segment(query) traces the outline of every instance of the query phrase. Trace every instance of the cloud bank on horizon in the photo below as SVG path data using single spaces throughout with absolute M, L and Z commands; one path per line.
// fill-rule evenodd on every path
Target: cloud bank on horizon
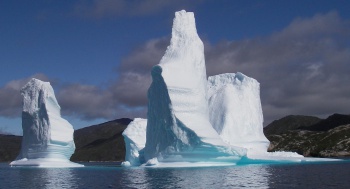
M 350 88 L 348 84 L 350 80 L 350 19 L 343 18 L 337 11 L 333 10 L 326 13 L 318 13 L 310 17 L 297 17 L 287 26 L 270 34 L 232 40 L 211 41 L 209 36 L 199 36 L 204 40 L 207 71 L 207 76 L 223 73 L 243 72 L 247 75 L 256 79 L 261 83 L 261 96 L 265 125 L 286 115 L 293 114 L 313 115 L 323 117 L 333 113 L 342 113 L 349 114 L 350 100 Z M 51 82 L 55 90 L 56 96 L 61 107 L 63 115 L 76 117 L 83 120 L 104 119 L 113 119 L 121 117 L 146 117 L 147 109 L 147 90 L 151 82 L 150 70 L 154 65 L 158 64 L 169 43 L 169 34 L 149 39 L 121 58 L 119 63 L 115 63 L 117 78 L 106 78 L 102 85 L 63 81 L 46 73 L 34 73 L 30 76 L 18 77 L 8 81 L 0 88 L 0 116 L 7 118 L 21 117 L 21 98 L 19 90 L 32 77 Z M 80 1 L 75 5 L 70 14 L 89 19 L 99 19 L 121 17 L 121 16 L 138 17 L 172 9 L 190 6 L 196 6 L 183 1 L 176 3 L 172 1 L 150 1 L 138 4 L 133 2 L 104 0 L 105 1 Z M 196 21 L 204 18 L 196 17 L 196 11 L 194 10 Z

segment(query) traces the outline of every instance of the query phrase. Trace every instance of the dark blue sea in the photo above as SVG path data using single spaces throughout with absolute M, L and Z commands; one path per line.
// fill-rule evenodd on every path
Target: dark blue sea
M 5 163 L 0 163 L 0 188 L 3 189 L 23 188 L 27 189 L 56 188 L 204 188 L 291 188 L 350 188 L 350 160 L 346 160 L 341 162 L 290 164 L 278 164 L 272 165 L 264 164 L 244 165 L 225 167 L 175 168 L 126 168 L 120 167 L 118 163 L 86 163 L 84 168 L 11 168 Z

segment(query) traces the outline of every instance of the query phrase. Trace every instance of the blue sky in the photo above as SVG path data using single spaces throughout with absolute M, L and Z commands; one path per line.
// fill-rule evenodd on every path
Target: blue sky
M 151 81 L 149 72 L 152 66 L 158 63 L 169 43 L 172 21 L 175 11 L 183 9 L 194 12 L 198 32 L 205 45 L 207 75 L 213 75 L 225 72 L 241 72 L 258 80 L 261 84 L 261 97 L 265 120 L 265 125 L 286 115 L 293 114 L 311 115 L 324 117 L 336 112 L 349 114 L 350 100 L 349 77 L 350 65 L 350 2 L 345 0 L 327 1 L 263 1 L 205 0 L 199 1 L 171 0 L 167 1 L 157 0 L 144 1 L 132 0 L 96 0 L 76 1 L 40 0 L 36 1 L 2 0 L 0 6 L 0 132 L 21 134 L 21 97 L 19 93 L 20 88 L 33 76 L 52 83 L 64 117 L 74 125 L 75 129 L 113 119 L 124 117 L 145 117 L 147 110 L 147 101 L 146 92 Z

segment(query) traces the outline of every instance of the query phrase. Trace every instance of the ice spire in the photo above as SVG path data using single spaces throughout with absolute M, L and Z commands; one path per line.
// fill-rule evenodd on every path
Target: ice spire
M 71 124 L 60 116 L 60 107 L 55 97 L 53 89 L 49 82 L 44 82 L 33 78 L 22 88 L 21 93 L 23 97 L 22 125 L 23 131 L 23 135 L 21 151 L 16 160 L 10 163 L 11 166 L 29 166 L 52 167 L 72 167 L 83 166 L 78 164 L 70 162 L 69 159 L 74 152 L 75 148 L 73 137 L 74 130 Z
M 208 105 L 206 94 L 206 89 L 207 85 L 204 54 L 204 46 L 197 33 L 195 25 L 194 13 L 183 10 L 175 13 L 173 25 L 171 42 L 159 64 L 153 67 L 152 72 L 152 77 L 153 81 L 148 91 L 148 116 L 146 141 L 146 145 L 143 151 L 145 161 L 156 159 L 163 162 L 174 161 L 216 161 L 220 157 L 234 157 L 235 161 L 245 154 L 245 149 L 232 147 L 224 143 L 212 126 L 209 121 Z

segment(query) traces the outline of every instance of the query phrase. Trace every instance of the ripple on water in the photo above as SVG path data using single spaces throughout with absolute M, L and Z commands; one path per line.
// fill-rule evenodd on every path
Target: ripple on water
M 68 169 L 52 168 L 12 168 L 5 164 L 0 164 L 0 188 L 104 188 L 319 188 L 323 187 L 334 188 L 347 188 L 350 184 L 350 160 L 340 163 L 297 164 L 275 165 L 249 165 L 225 167 L 174 168 L 126 168 L 114 166 L 99 166 L 95 162 L 94 166 L 87 166 L 83 168 L 72 168 Z

